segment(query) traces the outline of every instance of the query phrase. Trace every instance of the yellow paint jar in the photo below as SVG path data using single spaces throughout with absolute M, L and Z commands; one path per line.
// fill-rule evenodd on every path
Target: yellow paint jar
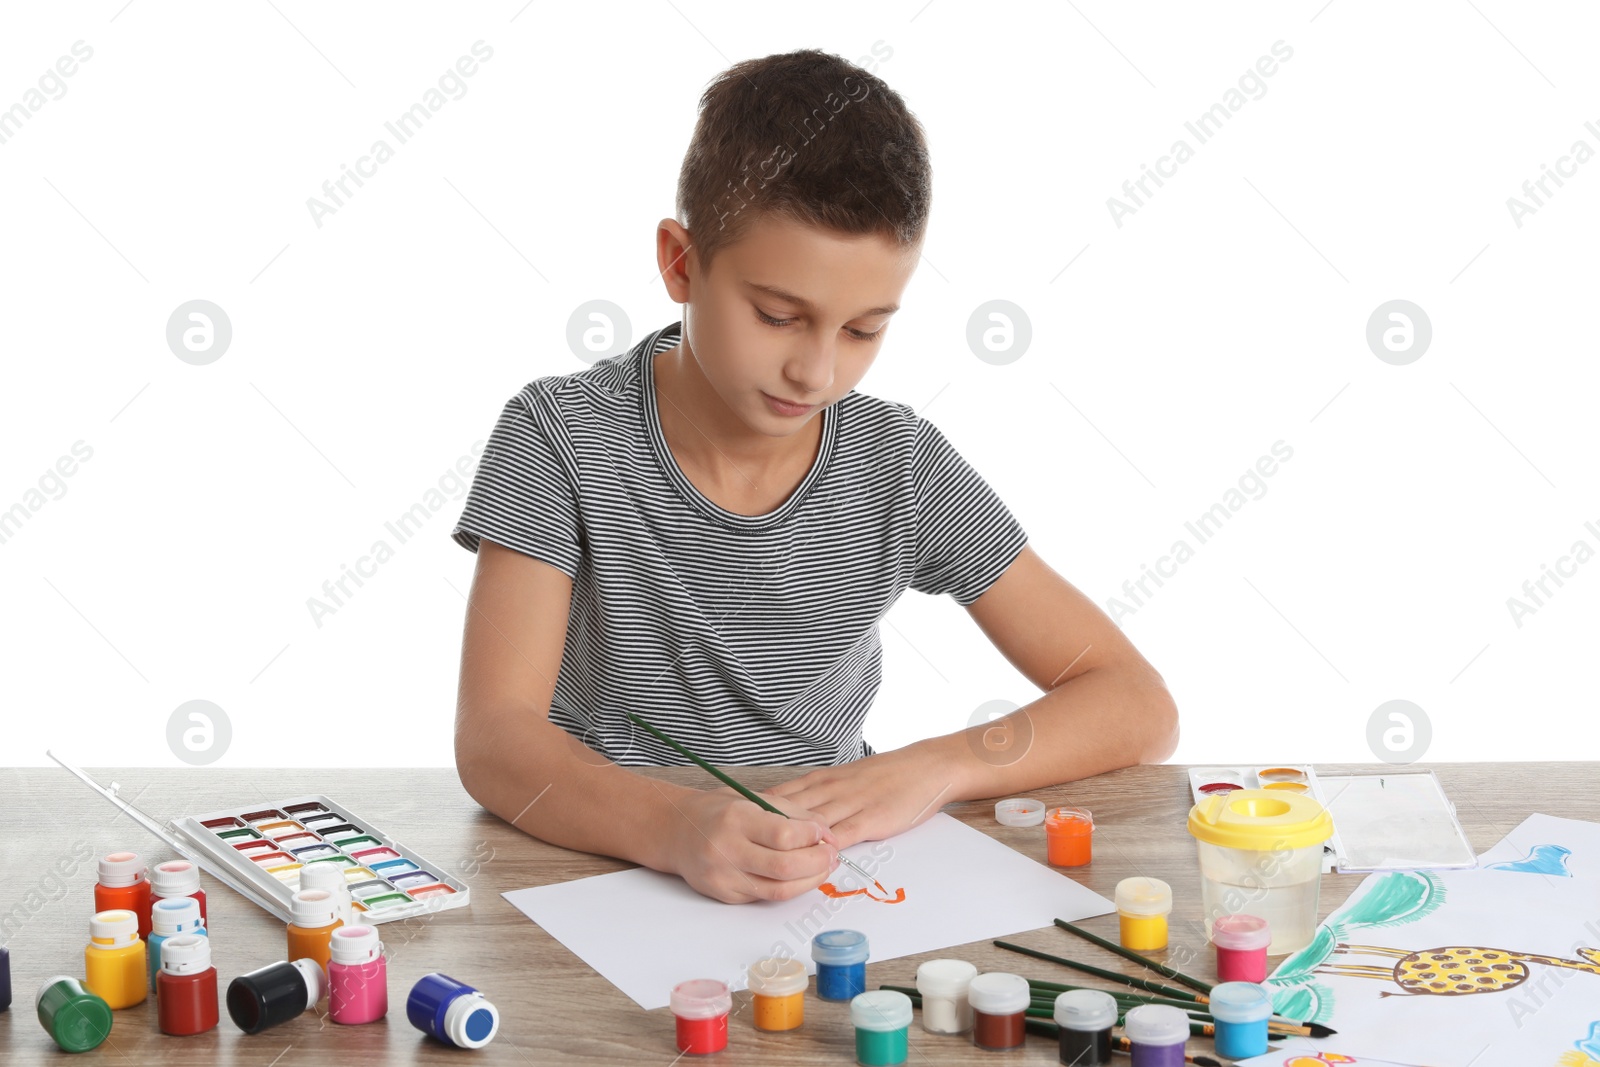
M 1144 877 L 1131 877 L 1118 882 L 1115 892 L 1115 900 L 1120 922 L 1120 943 L 1126 948 L 1136 951 L 1154 951 L 1166 948 L 1168 943 L 1168 916 L 1172 909 L 1171 887 L 1162 880 Z
M 85 989 L 103 999 L 112 1010 L 133 1006 L 146 1000 L 150 986 L 145 943 L 138 936 L 138 917 L 132 910 L 115 909 L 96 913 L 90 921 L 90 942 L 85 949 Z
M 798 960 L 773 957 L 753 963 L 747 970 L 747 985 L 753 996 L 753 1026 L 761 1031 L 786 1031 L 799 1028 L 803 1021 L 804 993 L 808 985 L 808 977 L 804 964 Z

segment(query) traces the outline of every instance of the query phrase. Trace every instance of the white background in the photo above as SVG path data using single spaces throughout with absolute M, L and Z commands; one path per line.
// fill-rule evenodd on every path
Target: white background
M 690 0 L 598 5 L 113 2 L 9 7 L 0 20 L 0 109 L 19 103 L 80 39 L 94 52 L 0 147 L 3 397 L 0 401 L 0 507 L 29 511 L 0 547 L 5 692 L 0 762 L 171 765 L 167 720 L 185 700 L 214 700 L 233 724 L 222 765 L 448 764 L 463 614 L 474 558 L 449 540 L 466 488 L 453 485 L 421 535 L 400 546 L 385 530 L 486 436 L 504 401 L 531 378 L 585 367 L 564 342 L 568 316 L 587 300 L 615 301 L 633 325 L 614 351 L 679 316 L 655 273 L 653 229 L 667 215 L 702 88 L 732 61 L 811 45 L 870 63 L 927 127 L 937 194 L 924 258 L 864 392 L 922 407 L 1015 510 L 1044 559 L 1102 605 L 1157 558 L 1281 439 L 1294 456 L 1122 626 L 1170 683 L 1184 718 L 1178 761 L 1369 759 L 1367 720 L 1385 700 L 1414 700 L 1433 723 L 1428 760 L 1600 757 L 1593 674 L 1600 561 L 1588 562 L 1518 627 L 1506 601 L 1581 540 L 1600 550 L 1595 461 L 1597 160 L 1586 163 L 1517 227 L 1506 203 L 1581 140 L 1600 151 L 1596 13 L 1583 5 L 1474 2 L 1190 5 L 808 4 L 801 10 Z M 984 701 L 1037 696 L 953 602 L 909 593 L 887 617 L 885 681 L 866 732 L 880 749 L 963 726 Z M 494 56 L 335 213 L 314 224 L 306 202 L 356 158 L 482 39 Z M 166 345 L 167 318 L 191 299 L 215 301 L 232 320 L 231 347 L 208 367 L 182 363 Z M 1391 299 L 1415 301 L 1432 320 L 1432 346 L 1409 366 L 1382 362 L 1365 343 L 1368 316 Z M 1004 367 L 980 361 L 965 342 L 968 316 L 994 298 L 1015 302 L 1032 322 L 1032 346 Z M 1202 145 L 1183 126 L 1218 102 L 1280 39 L 1294 54 Z M 1119 228 L 1106 202 L 1182 137 L 1196 154 Z M 382 537 L 396 553 L 319 627 L 306 603 Z M 40 479 L 81 439 L 93 456 L 38 498 Z

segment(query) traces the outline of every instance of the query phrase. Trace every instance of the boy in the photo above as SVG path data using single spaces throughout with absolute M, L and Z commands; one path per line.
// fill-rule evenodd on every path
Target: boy
M 456 732 L 456 765 L 465 788 L 484 807 L 543 840 L 676 873 L 701 893 L 728 902 L 791 898 L 827 880 L 843 847 L 904 832 L 952 801 L 1006 795 L 1170 756 L 1177 740 L 1176 708 L 1160 677 L 1102 612 L 1034 554 L 1019 523 L 979 474 L 913 408 L 857 393 L 919 258 L 930 199 L 930 170 L 921 126 L 885 83 L 837 57 L 810 50 L 739 63 L 709 86 L 678 183 L 676 219 L 662 219 L 656 234 L 658 269 L 683 318 L 585 371 L 533 380 L 503 407 L 453 538 L 479 555 L 465 625 Z M 906 588 L 954 597 L 1016 668 L 1047 693 L 1006 718 L 876 755 L 862 739 L 861 724 L 881 679 L 878 622 Z M 790 818 L 764 811 L 730 789 L 699 790 L 647 779 L 624 766 L 684 763 L 679 755 L 630 723 L 631 710 L 711 763 L 816 766 L 766 793 Z

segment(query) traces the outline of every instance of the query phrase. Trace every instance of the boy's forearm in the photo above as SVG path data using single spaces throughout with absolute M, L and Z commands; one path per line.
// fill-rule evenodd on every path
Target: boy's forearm
M 484 808 L 533 836 L 557 846 L 619 858 L 671 873 L 671 853 L 665 846 L 671 835 L 671 821 L 683 819 L 674 804 L 693 789 L 645 777 L 608 761 L 547 720 L 538 718 L 494 731 L 493 737 L 457 739 L 457 770 L 466 789 Z
M 1176 746 L 1178 731 L 1176 704 L 1160 679 L 1142 671 L 1104 668 L 1084 672 L 1003 718 L 923 742 L 932 770 L 952 783 L 948 800 L 967 800 L 1010 795 L 1075 780 L 1127 766 L 1164 761 Z

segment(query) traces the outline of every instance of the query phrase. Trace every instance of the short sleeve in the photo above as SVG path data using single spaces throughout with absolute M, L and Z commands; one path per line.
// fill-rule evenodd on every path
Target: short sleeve
M 507 402 L 494 426 L 474 478 L 462 514 L 450 535 L 459 544 L 475 553 L 484 538 L 546 562 L 575 579 L 582 556 L 582 533 L 573 465 L 558 451 L 557 442 L 564 441 L 558 415 L 540 402 L 530 403 L 526 390 Z
M 963 608 L 977 600 L 1010 565 L 1028 542 L 1026 532 L 997 494 L 930 421 L 919 419 L 913 450 L 913 471 L 917 497 L 917 552 L 911 588 L 930 595 L 950 594 Z

